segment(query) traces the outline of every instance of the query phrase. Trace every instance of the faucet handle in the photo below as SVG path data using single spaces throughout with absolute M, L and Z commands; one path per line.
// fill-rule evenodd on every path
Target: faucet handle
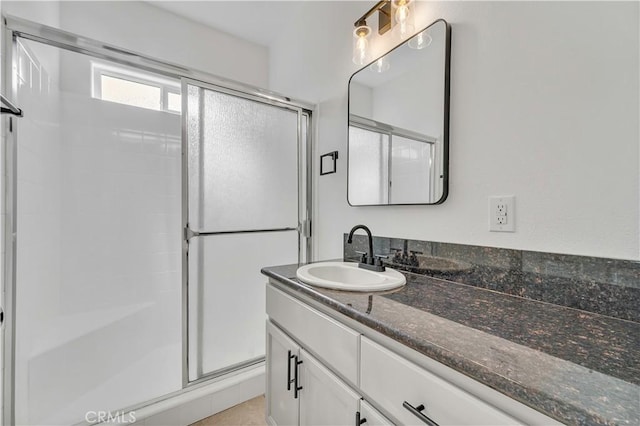
M 367 252 L 359 251 L 356 250 L 355 253 L 361 255 L 361 263 L 367 263 L 367 257 L 368 253 Z
M 375 258 L 374 264 L 375 266 L 381 268 L 378 270 L 383 271 L 385 270 L 384 265 L 382 259 L 388 259 L 388 256 L 386 255 L 374 255 L 374 260 Z
M 383 266 L 383 263 L 382 259 L 388 259 L 388 256 L 386 255 L 374 255 L 375 261 L 376 262 L 374 262 L 376 266 Z

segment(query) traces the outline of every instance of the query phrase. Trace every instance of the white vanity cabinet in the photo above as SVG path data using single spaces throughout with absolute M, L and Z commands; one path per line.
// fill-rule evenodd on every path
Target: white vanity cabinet
M 286 288 L 274 282 L 267 286 L 267 420 L 270 425 L 359 425 L 371 426 L 396 424 L 437 426 L 452 425 L 512 425 L 531 424 L 558 425 L 556 421 L 437 362 L 388 339 L 371 329 L 346 317 L 340 321 L 341 315 L 336 312 L 334 318 L 320 311 L 330 312 L 330 308 L 325 308 L 303 296 L 295 297 L 280 289 Z
M 355 417 L 359 407 L 360 396 L 307 352 L 302 348 L 300 369 L 301 381 L 299 425 L 353 425 Z
M 354 425 L 361 397 L 354 389 L 358 377 L 359 347 L 360 334 L 270 285 L 267 288 L 267 311 L 269 318 L 267 325 L 267 421 L 273 425 Z
M 298 345 L 269 320 L 267 324 L 267 384 L 266 403 L 268 424 L 276 425 L 352 425 L 359 408 L 360 396 L 310 354 Z
M 294 364 L 300 355 L 300 347 L 275 326 L 271 322 L 267 322 L 266 337 L 266 381 L 267 385 L 266 394 L 266 414 L 269 425 L 293 425 L 298 424 L 298 402 L 297 394 L 294 395 L 294 375 L 298 366 Z
M 359 333 L 293 297 L 268 285 L 266 294 L 267 312 L 270 321 L 275 324 L 296 340 L 300 345 L 320 359 L 334 371 L 353 384 L 357 384 L 359 356 Z

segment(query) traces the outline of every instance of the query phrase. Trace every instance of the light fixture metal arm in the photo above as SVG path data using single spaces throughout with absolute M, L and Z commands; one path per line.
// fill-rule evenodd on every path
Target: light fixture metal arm
M 378 12 L 378 33 L 381 35 L 385 33 L 390 29 L 392 25 L 391 12 L 391 0 L 382 0 L 377 3 L 354 23 L 355 28 L 356 27 L 366 24 L 366 19 L 367 19 L 376 12 Z

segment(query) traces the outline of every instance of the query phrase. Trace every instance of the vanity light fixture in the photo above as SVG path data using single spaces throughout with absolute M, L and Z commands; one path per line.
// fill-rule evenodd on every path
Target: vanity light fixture
M 371 27 L 367 25 L 367 21 L 373 14 L 378 13 L 378 34 L 382 35 L 389 31 L 393 27 L 392 33 L 402 41 L 414 35 L 414 9 L 413 11 L 414 0 L 382 0 L 377 3 L 354 23 L 355 28 L 353 31 L 353 62 L 358 65 L 365 66 L 370 60 L 370 38 L 372 31 Z M 385 63 L 372 64 L 371 69 L 377 72 L 383 72 L 389 69 L 389 62 Z M 416 47 L 410 46 L 413 48 L 420 49 L 429 45 L 431 41 L 429 35 L 425 34 L 425 40 L 413 43 Z
M 358 65 L 366 65 L 369 61 L 369 41 L 368 39 L 371 34 L 371 28 L 367 25 L 366 20 L 375 13 L 378 12 L 378 33 L 381 35 L 387 32 L 392 27 L 391 10 L 391 0 L 382 0 L 377 3 L 354 23 L 355 28 L 353 32 L 353 62 Z
M 370 27 L 366 25 L 366 21 L 363 20 L 357 23 L 356 22 L 356 27 L 353 32 L 353 62 L 358 65 L 365 65 L 368 61 L 369 58 L 368 41 L 371 31 Z

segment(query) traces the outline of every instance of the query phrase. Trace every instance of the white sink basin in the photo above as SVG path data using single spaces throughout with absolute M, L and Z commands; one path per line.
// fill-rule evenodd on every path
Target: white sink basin
M 395 270 L 388 268 L 383 272 L 370 271 L 365 269 L 358 268 L 358 264 L 349 262 L 321 262 L 303 266 L 298 269 L 296 274 L 298 279 L 307 284 L 320 287 L 342 290 L 367 292 L 388 290 L 398 288 L 404 285 L 406 282 L 404 275 Z

